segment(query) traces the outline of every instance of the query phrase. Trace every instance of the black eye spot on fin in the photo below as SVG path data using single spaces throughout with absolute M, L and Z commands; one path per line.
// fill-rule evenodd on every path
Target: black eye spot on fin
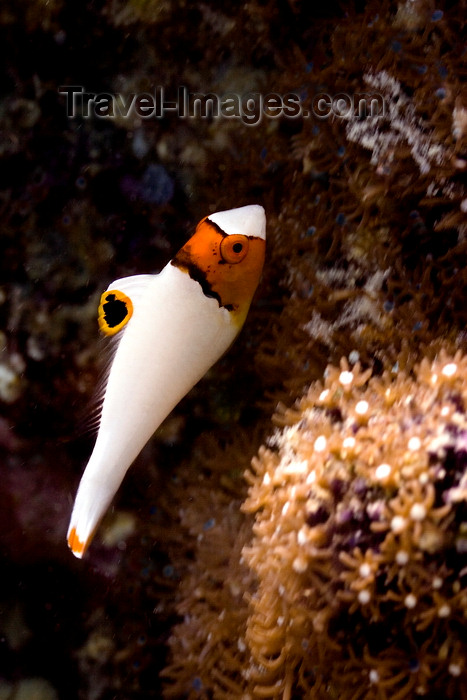
M 130 298 L 122 292 L 118 290 L 107 290 L 101 297 L 98 314 L 98 321 L 100 330 L 107 335 L 114 335 L 124 327 L 131 317 L 133 312 L 133 305 Z
M 125 319 L 128 314 L 127 305 L 123 300 L 119 299 L 118 300 L 114 294 L 107 294 L 105 303 L 103 304 L 104 318 L 107 324 L 110 328 L 114 328 L 120 324 Z

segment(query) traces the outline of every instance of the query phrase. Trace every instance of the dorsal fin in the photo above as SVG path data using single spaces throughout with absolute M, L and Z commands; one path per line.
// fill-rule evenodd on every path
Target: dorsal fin
M 100 330 L 106 335 L 111 336 L 115 335 L 121 331 L 129 321 L 133 313 L 134 305 L 138 303 L 139 299 L 144 292 L 150 282 L 154 279 L 154 275 L 137 275 L 126 278 L 119 279 L 111 283 L 107 289 L 101 296 L 98 311 L 98 322 Z
M 145 274 L 143 275 L 136 275 L 118 279 L 111 283 L 101 297 L 98 315 L 100 329 L 106 337 L 100 345 L 105 358 L 99 372 L 99 378 L 96 388 L 87 408 L 86 413 L 80 422 L 80 434 L 95 434 L 99 426 L 101 413 L 109 372 L 118 346 L 126 326 L 130 322 L 133 308 L 138 305 L 139 301 L 147 287 L 156 275 Z M 129 318 L 119 323 L 117 329 L 110 327 L 110 332 L 105 329 L 106 321 L 103 310 L 103 306 L 106 302 L 106 294 L 117 291 L 116 300 L 127 299 L 130 303 Z M 109 319 L 115 321 L 117 316 Z
M 154 274 L 141 274 L 139 275 L 134 275 L 118 279 L 112 282 L 107 289 L 117 289 L 124 293 L 131 298 L 135 305 L 146 289 L 149 283 L 153 280 L 156 275 Z

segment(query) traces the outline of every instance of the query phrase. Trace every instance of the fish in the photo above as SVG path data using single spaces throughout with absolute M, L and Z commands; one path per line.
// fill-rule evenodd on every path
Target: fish
M 179 402 L 229 348 L 242 328 L 261 276 L 265 257 L 266 235 L 266 216 L 263 206 L 255 204 L 210 214 L 200 221 L 193 235 L 158 274 L 135 275 L 113 281 L 101 297 L 98 312 L 98 324 L 102 334 L 113 337 L 116 347 L 102 392 L 99 425 L 94 447 L 79 484 L 67 533 L 68 546 L 77 558 L 82 558 L 133 461 L 163 421 Z

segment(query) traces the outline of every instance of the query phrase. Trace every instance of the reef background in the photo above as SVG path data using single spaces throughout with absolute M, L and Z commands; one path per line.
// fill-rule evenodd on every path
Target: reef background
M 0 299 L 0 557 L 0 697 L 96 700 L 157 698 L 286 697 L 336 697 L 336 688 L 328 678 L 318 687 L 315 667 L 298 681 L 300 659 L 283 669 L 261 645 L 250 622 L 262 572 L 242 550 L 254 552 L 253 522 L 260 517 L 254 491 L 269 465 L 265 452 L 251 473 L 251 459 L 279 424 L 294 422 L 285 411 L 322 377 L 328 363 L 338 367 L 342 357 L 376 376 L 396 377 L 401 370 L 416 383 L 415 364 L 465 349 L 467 106 L 464 2 L 327 3 L 325 8 L 293 2 L 202 3 L 141 1 L 84 3 L 80 8 L 56 0 L 1 4 L 0 201 L 2 209 Z M 104 353 L 95 318 L 98 296 L 113 278 L 161 269 L 205 213 L 255 202 L 263 204 L 268 216 L 268 256 L 263 278 L 245 328 L 235 345 L 170 416 L 131 470 L 85 561 L 75 561 L 66 548 L 65 534 L 75 489 L 93 442 L 83 429 Z M 182 84 L 193 92 L 298 93 L 308 109 L 316 93 L 382 92 L 390 109 L 381 120 L 263 118 L 256 127 L 225 119 L 104 120 L 66 117 L 61 85 L 83 85 L 89 92 L 150 92 L 159 84 L 172 96 Z M 335 652 L 352 681 L 352 697 L 396 697 L 378 687 Z M 438 674 L 424 694 L 436 698 L 440 686 L 452 698 L 466 697 L 465 667 L 459 676 Z M 449 547 L 456 549 L 465 517 L 464 497 L 449 523 Z M 255 643 L 269 666 L 268 685 L 251 681 Z M 454 567 L 465 587 L 465 548 L 459 544 Z M 464 447 L 455 447 L 461 455 L 452 487 L 460 485 L 465 464 Z M 465 631 L 465 597 L 459 596 L 457 630 Z

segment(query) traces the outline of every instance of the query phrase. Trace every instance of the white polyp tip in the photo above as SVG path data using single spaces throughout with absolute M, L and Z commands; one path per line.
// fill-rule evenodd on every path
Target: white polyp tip
M 361 400 L 356 404 L 355 409 L 357 414 L 362 416 L 366 414 L 368 412 L 369 406 L 368 402 L 364 400 Z
M 449 616 L 451 612 L 451 607 L 447 604 L 443 604 L 438 610 L 438 617 L 443 618 L 447 617 Z
M 462 671 L 461 667 L 459 664 L 451 663 L 448 668 L 449 674 L 456 677 L 460 675 Z
M 426 507 L 421 503 L 415 503 L 411 508 L 410 512 L 410 516 L 412 520 L 417 521 L 421 521 L 427 516 Z
M 453 377 L 457 370 L 457 365 L 454 363 L 449 363 L 444 366 L 442 370 L 442 374 L 447 377 Z
M 406 525 L 406 521 L 404 517 L 400 516 L 394 516 L 391 521 L 390 525 L 393 532 L 398 533 L 402 532 L 405 529 Z
M 349 386 L 352 382 L 354 378 L 353 373 L 345 370 L 340 373 L 339 378 L 339 382 L 344 386 Z
M 316 439 L 314 443 L 314 450 L 317 452 L 321 452 L 325 450 L 326 449 L 327 441 L 325 435 L 321 435 L 316 438 Z
M 358 599 L 360 603 L 360 604 L 364 605 L 368 604 L 371 598 L 371 594 L 370 593 L 367 589 L 362 589 L 358 594 Z
M 416 437 L 413 437 L 409 439 L 408 444 L 408 449 L 412 451 L 416 451 L 420 449 L 421 447 L 421 442 L 420 438 Z
M 378 466 L 375 471 L 375 477 L 380 480 L 387 478 L 390 475 L 391 471 L 391 466 L 388 464 L 383 463 Z
M 395 558 L 397 563 L 397 564 L 401 565 L 401 566 L 406 564 L 409 560 L 409 556 L 407 552 L 403 550 L 399 550 L 396 554 Z
M 371 573 L 371 568 L 369 564 L 365 562 L 366 563 L 361 564 L 359 568 L 359 573 L 362 578 L 367 578 Z

